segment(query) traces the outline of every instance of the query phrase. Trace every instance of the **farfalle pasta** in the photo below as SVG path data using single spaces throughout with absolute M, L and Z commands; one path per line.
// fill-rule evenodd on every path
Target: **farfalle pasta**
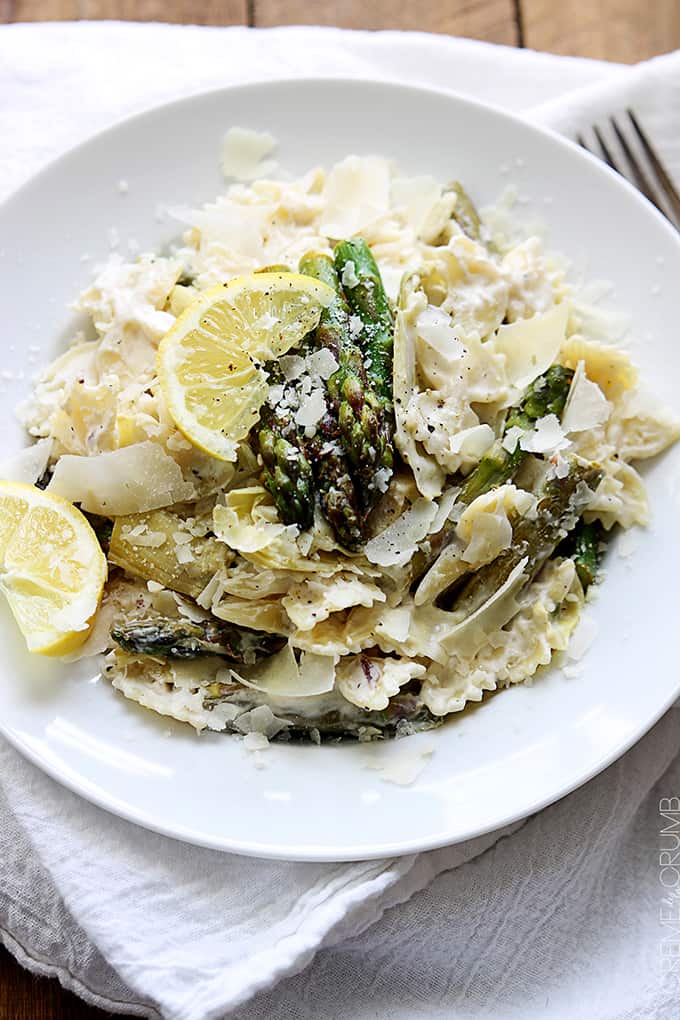
M 224 167 L 245 177 L 205 207 L 172 211 L 187 232 L 169 254 L 110 259 L 75 305 L 91 319 L 94 340 L 81 336 L 42 374 L 20 416 L 38 445 L 17 470 L 85 512 L 108 557 L 109 576 L 94 626 L 78 655 L 106 653 L 104 673 L 124 696 L 201 729 L 288 739 L 375 739 L 434 726 L 491 690 L 529 680 L 569 643 L 611 529 L 646 523 L 649 509 L 637 462 L 659 454 L 680 435 L 678 422 L 643 392 L 628 356 L 581 316 L 561 261 L 546 252 L 539 237 L 507 237 L 479 214 L 461 185 L 404 176 L 385 158 L 350 156 L 329 170 L 314 169 L 297 180 L 253 179 L 252 161 L 267 158 L 271 144 L 248 131 L 228 135 Z

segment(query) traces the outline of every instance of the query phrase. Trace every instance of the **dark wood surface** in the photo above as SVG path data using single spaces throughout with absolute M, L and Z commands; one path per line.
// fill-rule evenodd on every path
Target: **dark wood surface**
M 0 1020 L 101 1020 L 110 1017 L 109 1013 L 88 1006 L 77 997 L 63 990 L 57 981 L 44 978 L 37 978 L 17 964 L 13 957 L 4 949 L 0 947 Z
M 51 20 L 114 19 L 221 25 L 248 24 L 266 27 L 287 24 L 318 24 L 367 29 L 414 29 L 464 36 L 507 45 L 524 46 L 556 53 L 632 62 L 680 47 L 680 0 L 588 0 L 473 0 L 432 0 L 426 5 L 395 4 L 390 0 L 342 0 L 332 3 L 322 0 L 173 0 L 0 0 L 0 22 Z M 5 950 L 0 948 L 0 1020 L 99 1020 L 110 1015 L 86 1005 L 53 980 L 36 978 L 21 968 Z

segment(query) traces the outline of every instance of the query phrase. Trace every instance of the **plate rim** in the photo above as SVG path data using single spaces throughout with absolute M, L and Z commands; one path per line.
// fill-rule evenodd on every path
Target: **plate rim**
M 0 734 L 33 765 L 69 791 L 113 815 L 169 838 L 219 851 L 266 859 L 310 862 L 355 861 L 394 857 L 427 851 L 464 842 L 503 828 L 540 811 L 582 786 L 617 760 L 639 741 L 672 706 L 680 694 L 680 679 L 678 675 L 674 691 L 623 740 L 618 740 L 613 748 L 551 793 L 501 817 L 490 827 L 486 822 L 455 835 L 442 831 L 427 838 L 408 839 L 375 845 L 358 853 L 351 845 L 337 846 L 331 853 L 326 847 L 309 844 L 264 844 L 204 835 L 183 825 L 167 824 L 105 791 L 86 777 L 74 775 L 45 758 L 18 732 L 0 721 Z M 644 208 L 680 251 L 680 235 L 657 208 L 631 184 L 575 142 L 552 129 L 524 118 L 499 106 L 456 91 L 419 84 L 406 84 L 387 78 L 371 78 L 342 75 L 312 75 L 265 78 L 193 92 L 189 95 L 162 102 L 116 120 L 54 157 L 0 201 L 0 216 L 16 201 L 20 201 L 57 169 L 131 124 L 154 120 L 160 114 L 224 98 L 229 100 L 239 93 L 289 87 L 339 85 L 356 90 L 378 89 L 445 98 L 468 108 L 493 114 L 561 147 L 576 153 L 577 157 Z

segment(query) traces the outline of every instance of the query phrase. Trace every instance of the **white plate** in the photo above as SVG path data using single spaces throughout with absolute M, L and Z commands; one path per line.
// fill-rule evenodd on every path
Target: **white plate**
M 298 859 L 355 859 L 413 852 L 463 840 L 533 812 L 578 786 L 618 756 L 649 728 L 678 695 L 676 577 L 680 575 L 680 543 L 677 537 L 680 448 L 645 471 L 655 520 L 630 559 L 610 550 L 601 598 L 592 609 L 600 634 L 584 661 L 583 675 L 569 679 L 551 669 L 534 686 L 509 689 L 454 718 L 440 730 L 382 746 L 275 746 L 266 752 L 262 770 L 236 738 L 194 732 L 142 710 L 93 677 L 94 666 L 64 667 L 26 655 L 4 603 L 0 610 L 0 731 L 21 751 L 60 782 L 107 809 L 146 826 L 195 843 L 253 855 Z M 12 407 L 27 393 L 36 364 L 31 345 L 40 346 L 40 364 L 55 354 L 73 325 L 65 306 L 91 277 L 92 263 L 108 254 L 110 228 L 118 230 L 123 252 L 132 238 L 144 249 L 155 249 L 177 236 L 177 226 L 157 218 L 158 203 L 199 203 L 220 191 L 219 140 L 231 124 L 273 131 L 279 140 L 281 164 L 295 173 L 353 152 L 393 156 L 407 172 L 462 179 L 477 200 L 490 201 L 512 182 L 530 201 L 517 212 L 546 220 L 550 244 L 586 266 L 589 278 L 613 281 L 612 303 L 632 313 L 635 356 L 659 397 L 678 407 L 679 352 L 677 288 L 680 277 L 680 242 L 647 202 L 613 174 L 569 144 L 498 111 L 455 96 L 385 84 L 331 81 L 289 82 L 246 86 L 191 98 L 126 121 L 61 158 L 22 189 L 0 211 L 2 318 L 2 366 L 27 377 L 2 384 L 4 449 L 21 446 L 22 432 L 10 419 Z M 365 766 L 371 758 L 411 756 L 433 746 L 434 755 L 414 784 L 400 788 Z M 130 183 L 127 195 L 118 193 L 121 178 Z

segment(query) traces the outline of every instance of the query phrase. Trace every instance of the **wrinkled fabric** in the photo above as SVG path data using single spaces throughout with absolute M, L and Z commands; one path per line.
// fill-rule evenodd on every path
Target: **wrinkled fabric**
M 675 888 L 661 860 L 673 816 L 661 812 L 680 795 L 680 711 L 672 709 L 636 747 L 586 786 L 530 819 L 467 843 L 400 859 L 343 864 L 301 864 L 255 860 L 187 846 L 115 818 L 60 787 L 0 740 L 0 938 L 19 961 L 37 973 L 51 975 L 91 1003 L 121 1014 L 175 1020 L 318 1020 L 445 1018 L 449 1020 L 548 1020 L 676 1020 L 680 986 L 680 875 Z M 601 113 L 634 103 L 668 163 L 680 173 L 680 140 L 670 115 L 680 107 L 680 61 L 677 54 L 629 68 L 414 33 L 351 33 L 328 29 L 247 30 L 108 23 L 80 23 L 0 27 L 0 132 L 9 140 L 0 169 L 0 196 L 6 195 L 48 160 L 122 116 L 186 94 L 237 82 L 302 74 L 350 74 L 453 89 L 513 110 L 571 135 Z M 543 105 L 534 107 L 538 80 Z

